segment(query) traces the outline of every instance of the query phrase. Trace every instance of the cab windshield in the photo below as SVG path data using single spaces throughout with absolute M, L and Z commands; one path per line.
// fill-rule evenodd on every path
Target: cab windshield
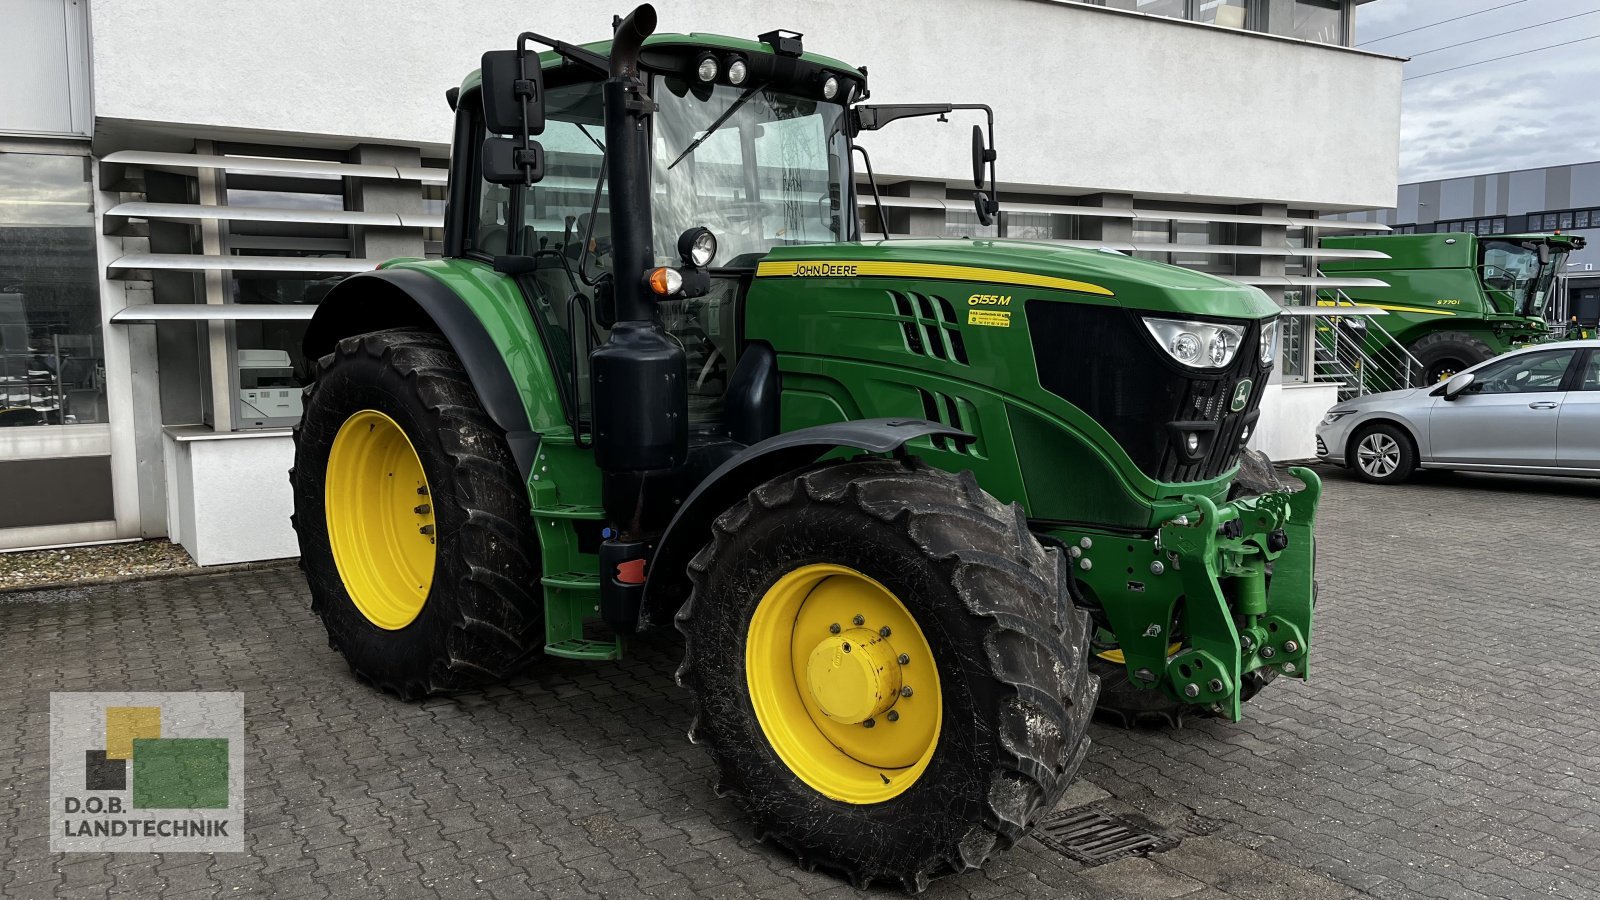
M 1485 287 L 1509 299 L 1510 310 L 1519 316 L 1534 316 L 1542 314 L 1555 273 L 1561 269 L 1567 250 L 1552 248 L 1549 263 L 1541 265 L 1538 252 L 1539 242 L 1494 239 L 1480 241 L 1480 271 Z
M 759 82 L 742 86 L 708 85 L 675 76 L 661 76 L 656 81 L 652 173 L 654 240 L 657 257 L 675 257 L 678 235 L 694 226 L 706 226 L 717 236 L 719 249 L 715 267 L 749 267 L 774 246 L 846 240 L 852 217 L 843 214 L 849 153 L 842 105 L 797 95 Z

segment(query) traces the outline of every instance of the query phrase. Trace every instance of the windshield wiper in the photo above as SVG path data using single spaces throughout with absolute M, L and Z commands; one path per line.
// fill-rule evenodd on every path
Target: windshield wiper
M 714 133 L 757 92 L 767 86 L 763 83 L 754 85 L 743 93 L 722 115 L 718 117 L 702 135 L 689 144 L 667 168 L 670 170 L 700 146 Z

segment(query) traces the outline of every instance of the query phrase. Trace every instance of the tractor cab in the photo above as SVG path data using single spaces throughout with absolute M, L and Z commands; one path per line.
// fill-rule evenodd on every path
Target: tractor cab
M 1542 319 L 1551 298 L 1551 289 L 1555 276 L 1564 270 L 1565 261 L 1571 249 L 1584 247 L 1585 239 L 1580 236 L 1528 234 L 1483 236 L 1478 239 L 1478 271 L 1485 294 L 1489 297 L 1493 308 L 1503 313 L 1520 317 Z

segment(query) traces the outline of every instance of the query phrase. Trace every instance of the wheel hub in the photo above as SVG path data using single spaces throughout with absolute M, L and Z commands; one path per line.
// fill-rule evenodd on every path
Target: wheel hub
M 422 462 L 402 427 L 385 413 L 368 409 L 352 414 L 339 429 L 330 451 L 325 478 L 325 511 L 330 547 L 344 588 L 359 611 L 374 627 L 395 631 L 410 624 L 421 613 L 432 585 L 436 554 L 436 526 L 431 497 Z
M 898 698 L 901 687 L 901 671 L 896 659 L 897 655 L 886 639 L 866 628 L 854 628 L 837 635 L 831 635 L 818 643 L 811 653 L 806 669 L 806 681 L 813 701 L 828 718 L 844 724 L 859 724 L 887 712 Z
M 744 665 L 752 707 L 772 748 L 791 772 L 826 797 L 854 804 L 879 803 L 899 794 L 919 778 L 933 758 L 942 722 L 942 695 L 932 650 L 915 616 L 887 587 L 857 570 L 827 562 L 802 566 L 780 577 L 760 600 L 748 626 Z

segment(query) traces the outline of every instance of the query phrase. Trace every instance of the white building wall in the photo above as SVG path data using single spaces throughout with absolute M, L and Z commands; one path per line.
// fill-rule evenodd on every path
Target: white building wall
M 995 106 L 1002 184 L 1278 202 L 1324 209 L 1393 206 L 1397 171 L 1400 61 L 1357 51 L 1050 0 L 877 0 L 869 5 L 845 0 L 681 1 L 660 5 L 660 32 L 698 30 L 748 36 L 782 26 L 803 32 L 807 48 L 869 67 L 875 102 L 985 102 Z M 93 4 L 95 103 L 100 120 L 196 124 L 252 132 L 273 131 L 435 146 L 447 145 L 451 121 L 443 97 L 488 49 L 508 47 L 522 28 L 573 41 L 604 39 L 612 16 L 627 4 L 582 2 L 536 5 L 500 0 L 448 6 L 421 0 L 279 0 L 270 4 L 217 3 L 213 0 L 149 0 Z M 863 140 L 883 174 L 960 181 L 970 178 L 967 119 L 903 122 Z

